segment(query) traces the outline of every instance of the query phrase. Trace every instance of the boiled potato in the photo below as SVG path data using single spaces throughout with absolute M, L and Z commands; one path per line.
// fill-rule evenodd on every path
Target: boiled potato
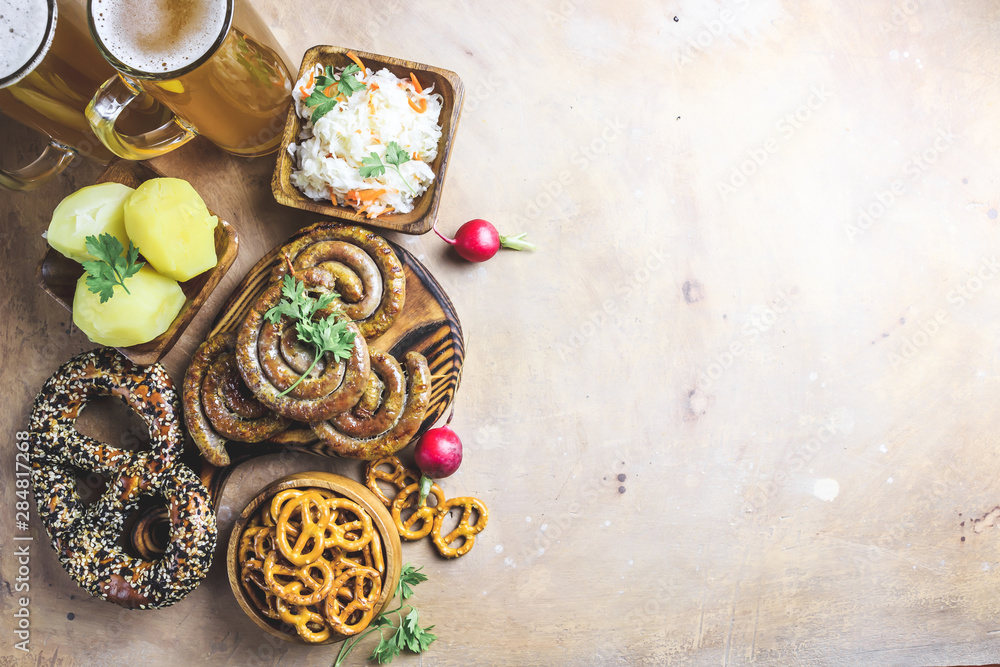
M 92 342 L 113 347 L 128 346 L 148 342 L 167 330 L 184 305 L 186 298 L 176 281 L 160 274 L 147 265 L 125 281 L 129 294 L 120 286 L 115 286 L 113 298 L 101 304 L 99 295 L 90 291 L 86 284 L 86 273 L 79 280 L 76 287 L 73 304 L 73 322 Z
M 125 204 L 125 227 L 129 236 L 144 258 L 161 274 L 179 281 L 185 281 L 215 266 L 217 262 L 214 232 L 219 219 L 210 214 L 203 200 L 189 183 L 181 179 L 169 178 L 157 178 L 147 181 L 138 187 Z
M 124 218 L 124 203 L 135 190 L 120 183 L 108 182 L 85 187 L 64 198 L 54 211 L 46 235 L 48 243 L 56 250 L 65 256 L 79 262 L 97 259 L 86 250 L 86 237 L 110 234 L 119 240 L 125 248 L 129 247 Z

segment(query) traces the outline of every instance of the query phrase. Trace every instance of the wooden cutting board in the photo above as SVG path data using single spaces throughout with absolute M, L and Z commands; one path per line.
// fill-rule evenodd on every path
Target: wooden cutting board
M 450 405 L 460 382 L 465 349 L 461 326 L 453 305 L 431 273 L 410 253 L 395 243 L 389 242 L 403 266 L 406 283 L 405 305 L 389 329 L 379 337 L 368 341 L 369 346 L 385 351 L 401 360 L 408 351 L 417 351 L 426 357 L 431 375 L 431 399 L 418 435 L 430 428 L 442 417 Z M 263 444 L 230 443 L 226 446 L 232 462 L 227 466 L 217 467 L 190 452 L 187 461 L 209 489 L 214 502 L 218 507 L 230 474 L 240 465 L 254 458 L 284 450 L 312 452 L 308 446 L 318 440 L 311 430 L 304 424 L 285 431 Z M 304 235 L 305 231 L 299 231 L 264 255 L 249 271 L 222 306 L 207 337 L 239 328 L 254 304 L 270 284 L 272 271 L 280 260 L 280 250 L 283 245 Z M 146 558 L 156 558 L 165 544 L 167 520 L 165 508 L 157 507 L 144 512 L 138 519 L 132 531 L 132 545 Z

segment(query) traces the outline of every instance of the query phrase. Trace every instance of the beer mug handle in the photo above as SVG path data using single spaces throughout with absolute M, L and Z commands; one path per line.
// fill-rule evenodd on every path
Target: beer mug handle
M 194 128 L 184 120 L 175 115 L 161 127 L 141 135 L 131 136 L 121 134 L 114 127 L 119 116 L 126 107 L 144 92 L 134 83 L 118 73 L 99 88 L 85 110 L 85 114 L 95 134 L 110 151 L 123 158 L 131 160 L 146 160 L 166 153 L 188 142 L 196 136 Z
M 14 191 L 25 191 L 34 189 L 44 184 L 65 170 L 76 154 L 71 148 L 64 146 L 52 141 L 35 161 L 23 168 L 13 171 L 0 170 L 0 186 Z

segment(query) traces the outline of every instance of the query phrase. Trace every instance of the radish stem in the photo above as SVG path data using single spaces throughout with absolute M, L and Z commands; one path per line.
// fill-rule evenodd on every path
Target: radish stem
M 499 236 L 501 247 L 516 250 L 535 250 L 537 246 L 525 240 L 527 233 L 521 233 L 521 234 L 510 236 L 502 236 L 504 235 Z

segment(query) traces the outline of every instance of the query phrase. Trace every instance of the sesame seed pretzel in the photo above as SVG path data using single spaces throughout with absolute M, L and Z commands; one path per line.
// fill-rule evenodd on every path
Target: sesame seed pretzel
M 177 461 L 183 450 L 183 437 L 179 422 L 181 404 L 170 380 L 162 366 L 139 367 L 109 347 L 80 354 L 64 364 L 44 385 L 36 398 L 30 419 L 32 482 L 38 512 L 61 563 L 73 579 L 93 595 L 128 608 L 160 608 L 181 600 L 207 576 L 216 544 L 217 530 L 216 519 L 208 491 L 192 470 Z M 119 449 L 77 432 L 74 423 L 90 399 L 98 396 L 115 396 L 141 417 L 150 431 L 150 451 L 133 452 Z M 160 560 L 143 560 L 127 555 L 118 544 L 127 517 L 137 509 L 142 496 L 160 496 L 168 502 L 171 538 Z M 105 493 L 92 505 L 85 505 L 78 494 L 76 478 L 80 470 L 98 473 L 109 479 Z

